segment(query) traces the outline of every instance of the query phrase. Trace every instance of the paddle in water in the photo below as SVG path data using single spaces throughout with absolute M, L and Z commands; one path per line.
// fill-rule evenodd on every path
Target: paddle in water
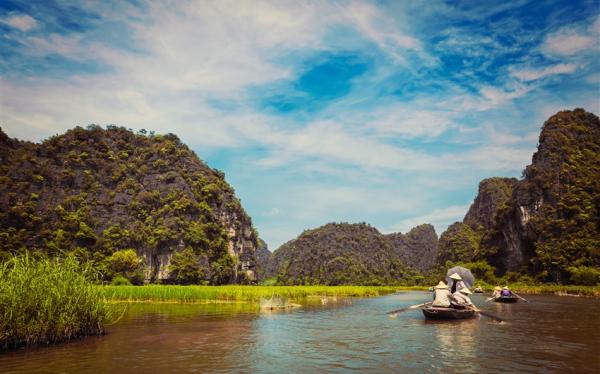
M 530 302 L 529 301 L 519 295 L 514 292 L 511 291 L 513 295 L 517 296 L 518 298 L 526 302 Z
M 499 322 L 503 322 L 503 319 L 493 314 L 486 312 L 483 311 L 479 309 L 474 305 L 472 305 L 473 310 L 481 315 L 491 318 Z
M 385 313 L 388 314 L 391 318 L 395 318 L 399 312 L 400 313 L 409 310 L 418 308 L 431 303 L 432 302 L 428 302 L 424 303 L 410 306 L 408 307 L 402 308 Z

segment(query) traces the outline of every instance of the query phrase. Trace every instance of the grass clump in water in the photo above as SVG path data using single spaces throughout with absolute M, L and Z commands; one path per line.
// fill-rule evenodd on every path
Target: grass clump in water
M 165 302 L 169 301 L 184 302 L 208 302 L 231 301 L 258 301 L 262 298 L 269 298 L 273 296 L 285 297 L 291 299 L 298 299 L 310 296 L 347 296 L 358 297 L 377 296 L 396 292 L 397 287 L 375 286 L 244 286 L 236 285 L 214 286 L 187 286 L 165 285 L 147 285 L 145 286 L 97 286 L 107 298 L 116 301 L 152 301 Z
M 103 323 L 109 315 L 109 310 L 102 294 L 91 281 L 91 272 L 89 268 L 81 266 L 74 257 L 50 260 L 46 258 L 36 259 L 25 253 L 25 255 L 13 257 L 0 265 L 0 350 L 13 349 L 21 346 L 49 344 L 67 340 L 86 335 L 103 334 Z

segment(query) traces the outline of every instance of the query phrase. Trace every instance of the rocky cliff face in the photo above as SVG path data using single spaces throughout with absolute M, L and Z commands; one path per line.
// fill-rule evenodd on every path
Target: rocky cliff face
M 540 280 L 558 282 L 565 281 L 571 266 L 600 267 L 600 182 L 600 121 L 597 116 L 582 109 L 563 111 L 551 117 L 545 122 L 540 135 L 538 149 L 533 156 L 532 163 L 525 169 L 522 180 L 495 178 L 485 180 L 480 184 L 479 193 L 462 223 L 453 224 L 440 238 L 440 254 L 452 260 L 486 260 L 492 264 L 502 273 L 509 271 L 522 272 L 528 271 Z M 450 239 L 464 242 L 463 253 L 473 253 L 472 257 L 450 252 L 448 248 Z M 464 226 L 471 228 L 471 234 Z
M 133 248 L 146 264 L 147 281 L 169 280 L 169 262 L 175 252 L 190 247 L 210 265 L 208 281 L 221 278 L 218 273 L 231 271 L 231 282 L 255 278 L 256 259 L 255 255 L 256 239 L 250 218 L 243 209 L 233 190 L 225 181 L 223 173 L 210 168 L 174 135 L 153 135 L 137 134 L 111 125 L 107 130 L 90 125 L 87 130 L 79 127 L 38 144 L 10 139 L 0 130 L 0 253 L 15 252 L 27 249 L 54 255 L 69 251 L 98 263 L 118 249 Z
M 397 233 L 385 235 L 395 249 L 404 263 L 410 267 L 421 272 L 427 272 L 434 267 L 438 251 L 438 238 L 433 226 L 429 224 L 423 224 L 411 229 L 407 234 Z
M 330 285 L 347 284 L 389 284 L 397 282 L 412 273 L 402 261 L 399 255 L 388 239 L 374 228 L 365 224 L 330 223 L 316 229 L 304 231 L 298 238 L 284 244 L 273 253 L 271 264 L 271 274 L 276 274 L 279 281 L 285 284 L 326 284 Z
M 498 213 L 496 228 L 487 244 L 498 246 L 498 252 L 490 259 L 498 266 L 508 271 L 515 271 L 527 268 L 538 275 L 540 279 L 561 282 L 567 274 L 567 268 L 572 265 L 600 266 L 600 180 L 600 121 L 598 117 L 581 109 L 557 113 L 546 121 L 540 134 L 538 150 L 533 156 L 532 163 L 524 170 L 524 178 L 515 187 L 508 206 Z
M 256 265 L 257 280 L 261 281 L 268 278 L 268 271 L 269 263 L 271 259 L 272 253 L 269 251 L 267 243 L 260 239 L 258 241 L 258 245 L 256 249 L 256 253 L 257 267 Z
M 495 226 L 497 212 L 508 204 L 511 198 L 513 191 L 518 183 L 517 178 L 503 178 L 495 177 L 482 180 L 479 185 L 478 193 L 468 212 L 464 218 L 463 223 L 468 224 L 473 230 L 480 231 L 491 230 Z

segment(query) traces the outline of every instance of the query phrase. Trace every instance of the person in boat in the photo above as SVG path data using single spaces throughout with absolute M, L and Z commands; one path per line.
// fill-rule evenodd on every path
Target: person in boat
M 500 297 L 501 295 L 502 288 L 498 286 L 496 286 L 492 295 L 492 299 L 493 297 L 494 299 Z
M 431 306 L 436 307 L 450 307 L 450 299 L 449 301 L 450 293 L 448 287 L 443 281 L 440 281 L 437 286 L 434 287 L 433 301 Z
M 509 297 L 513 295 L 509 288 L 505 286 L 502 290 L 501 292 L 501 296 L 504 296 Z
M 468 295 L 473 294 L 467 287 L 463 287 L 458 291 L 453 294 L 450 299 L 451 307 L 458 309 L 464 309 L 474 306 Z
M 450 291 L 452 295 L 453 294 L 455 293 L 464 287 L 465 287 L 465 285 L 461 277 L 458 273 L 454 273 L 448 278 L 450 278 L 452 283 Z

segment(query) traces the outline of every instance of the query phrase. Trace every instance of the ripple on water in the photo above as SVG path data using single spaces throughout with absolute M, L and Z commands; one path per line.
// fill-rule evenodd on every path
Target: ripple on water
M 110 327 L 108 335 L 49 348 L 8 353 L 0 356 L 0 368 L 6 373 L 59 372 L 97 373 L 180 372 L 338 373 L 453 372 L 599 372 L 600 320 L 580 311 L 598 309 L 599 299 L 565 298 L 550 296 L 529 296 L 530 303 L 505 304 L 485 303 L 484 297 L 475 295 L 473 299 L 482 308 L 507 319 L 507 323 L 498 324 L 485 317 L 455 322 L 434 322 L 425 320 L 420 310 L 406 311 L 393 320 L 385 316 L 387 311 L 428 301 L 431 294 L 419 292 L 406 292 L 383 297 L 364 299 L 342 299 L 282 313 L 260 314 L 253 306 L 192 306 L 176 305 L 132 306 L 121 323 Z

